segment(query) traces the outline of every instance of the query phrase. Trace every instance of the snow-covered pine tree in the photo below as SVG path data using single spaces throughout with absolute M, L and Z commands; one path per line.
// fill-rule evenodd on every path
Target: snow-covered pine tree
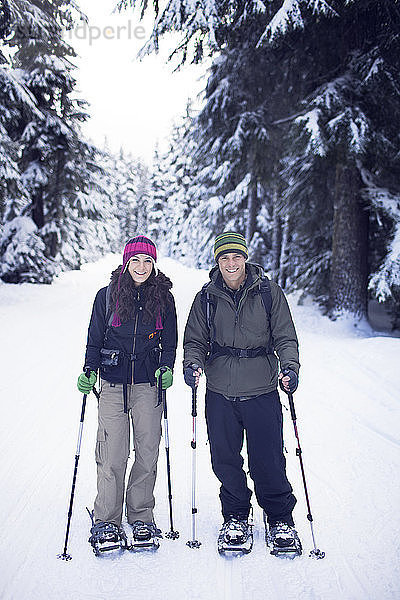
M 9 220 L 17 216 L 28 202 L 28 195 L 21 181 L 18 160 L 18 144 L 12 136 L 15 129 L 15 124 L 21 121 L 23 113 L 31 115 L 37 110 L 33 100 L 14 78 L 8 63 L 5 58 L 0 67 L 0 234 L 4 219 Z
M 277 274 L 279 267 L 282 206 L 280 202 L 281 188 L 280 161 L 285 141 L 286 124 L 285 118 L 295 97 L 287 93 L 288 83 L 282 75 L 284 68 L 281 53 L 273 48 L 260 49 L 255 46 L 263 30 L 265 17 L 255 12 L 246 15 L 241 21 L 240 32 L 228 30 L 225 39 L 227 46 L 213 63 L 205 94 L 205 104 L 198 118 L 200 159 L 207 164 L 214 187 L 212 192 L 224 197 L 224 219 L 227 227 L 241 230 L 248 240 L 252 258 L 263 263 L 268 268 L 273 267 Z M 274 245 L 275 261 L 265 255 L 271 252 Z M 207 166 L 201 170 L 201 175 L 207 174 Z
M 0 6 L 0 38 L 2 45 L 0 52 L 0 235 L 2 231 L 4 219 L 10 220 L 19 214 L 28 202 L 28 195 L 21 180 L 18 161 L 19 157 L 18 130 L 23 119 L 32 118 L 34 114 L 39 115 L 35 100 L 28 91 L 21 85 L 11 67 L 10 54 L 6 45 L 6 41 L 10 36 L 12 32 L 13 16 L 9 2 L 3 2 Z
M 182 35 L 176 50 L 183 64 L 186 59 L 201 60 L 204 50 L 221 53 L 219 60 L 249 39 L 248 28 L 250 20 L 262 27 L 255 47 L 273 49 L 280 58 L 269 88 L 281 87 L 281 99 L 287 114 L 277 118 L 271 110 L 274 125 L 292 125 L 290 135 L 276 152 L 283 167 L 283 185 L 275 187 L 285 200 L 283 207 L 290 216 L 283 218 L 288 248 L 297 250 L 285 266 L 287 278 L 311 282 L 309 287 L 326 300 L 332 315 L 344 310 L 356 315 L 366 315 L 368 257 L 381 257 L 380 265 L 371 280 L 371 289 L 386 297 L 397 289 L 396 268 L 398 257 L 397 231 L 398 225 L 398 186 L 389 173 L 398 171 L 398 56 L 399 5 L 391 0 L 349 0 L 344 3 L 340 0 L 273 0 L 267 4 L 246 1 L 229 4 L 218 1 L 197 4 L 195 8 L 184 0 L 169 0 L 161 10 L 155 2 L 156 17 L 153 33 L 143 52 L 157 50 L 159 37 L 172 29 Z M 381 241 L 375 250 L 374 242 L 381 238 L 377 226 L 372 237 L 369 213 L 378 215 L 371 223 L 376 225 L 380 213 L 384 212 L 386 221 L 392 223 L 389 248 Z M 123 0 L 118 4 L 121 8 L 140 3 L 134 0 Z M 385 103 L 381 90 L 389 91 L 390 101 Z M 388 276 L 392 286 L 385 287 L 382 280 Z M 218 166 L 222 175 L 226 167 L 220 159 Z M 380 161 L 387 151 L 390 157 L 388 162 Z M 141 9 L 147 11 L 148 3 L 142 0 Z M 251 148 L 247 149 L 250 160 L 252 155 Z M 283 247 L 280 256 L 288 253 Z M 388 255 L 390 267 L 385 266 Z
M 252 2 L 238 2 L 232 11 L 216 3 L 197 5 L 195 18 L 187 3 L 181 2 L 178 11 L 176 3 L 169 3 L 159 16 L 152 37 L 153 41 L 170 27 L 182 33 L 184 38 L 180 46 L 182 63 L 190 55 L 195 62 L 201 58 L 204 48 L 203 42 L 208 34 L 208 48 L 211 54 L 220 51 L 211 68 L 205 95 L 205 105 L 192 129 L 197 150 L 194 157 L 198 174 L 192 183 L 193 211 L 203 236 L 209 231 L 208 238 L 228 228 L 234 228 L 244 233 L 249 240 L 252 257 L 263 262 L 269 267 L 273 263 L 264 256 L 272 245 L 272 236 L 277 241 L 281 239 L 280 203 L 272 201 L 280 192 L 280 150 L 282 146 L 284 125 L 275 125 L 279 119 L 287 116 L 289 101 L 279 77 L 282 70 L 281 56 L 271 48 L 257 49 L 257 44 L 264 31 L 266 22 L 273 16 L 273 8 Z M 201 32 L 195 31 L 201 22 L 204 26 Z M 192 250 L 197 253 L 199 246 L 192 243 Z M 128 2 L 120 2 L 120 8 L 128 6 Z M 151 50 L 151 39 L 144 51 Z M 185 222 L 193 220 L 191 215 Z M 279 260 L 275 267 L 279 270 Z M 212 16 L 218 13 L 217 20 Z
M 139 231 L 139 221 L 141 213 L 141 209 L 140 205 L 142 201 L 143 189 L 147 185 L 143 181 L 142 165 L 140 161 L 134 160 L 132 156 L 121 149 L 115 167 L 116 178 L 115 195 L 117 203 L 122 239 L 126 241 L 132 237 L 135 232 Z
M 102 170 L 102 185 L 109 198 L 109 205 L 118 222 L 117 230 L 119 230 L 118 242 L 121 246 L 130 238 L 138 233 L 146 230 L 146 208 L 148 181 L 147 167 L 142 160 L 135 158 L 121 147 L 118 154 L 114 154 L 105 142 L 104 148 L 99 152 L 100 158 L 99 164 Z
M 135 165 L 135 171 L 137 184 L 136 185 L 136 210 L 135 214 L 136 218 L 136 225 L 138 234 L 142 234 L 143 232 L 147 231 L 149 215 L 148 205 L 150 194 L 150 171 L 146 163 L 142 160 L 138 159 Z
M 2 229 L 0 243 L 0 252 L 1 260 L 0 273 L 4 280 L 14 282 L 19 281 L 21 276 L 28 281 L 40 280 L 40 270 L 46 265 L 45 271 L 52 267 L 44 255 L 45 245 L 37 234 L 38 229 L 29 214 L 29 191 L 21 177 L 20 164 L 21 148 L 20 137 L 26 122 L 36 119 L 42 119 L 43 115 L 38 108 L 36 99 L 18 78 L 19 73 L 12 68 L 8 44 L 2 52 L 0 100 L 2 151 Z M 3 43 L 14 43 L 10 41 L 26 36 L 26 31 L 36 31 L 37 35 L 50 36 L 50 24 L 40 7 L 34 7 L 25 1 L 12 0 L 2 4 L 2 23 L 7 23 L 2 29 Z
M 147 213 L 148 217 L 147 224 L 147 229 L 149 237 L 154 240 L 161 251 L 165 251 L 166 238 L 167 232 L 167 206 L 169 182 L 169 178 L 170 174 L 167 170 L 165 156 L 161 156 L 158 146 L 156 146 L 153 156 L 150 178 L 150 182 L 149 197 L 147 207 Z
M 197 264 L 196 256 L 199 251 L 198 229 L 193 224 L 196 201 L 194 195 L 194 188 L 195 174 L 192 163 L 195 149 L 192 134 L 193 116 L 190 100 L 186 109 L 186 114 L 173 125 L 167 150 L 161 152 L 157 152 L 153 161 L 152 184 L 149 215 L 149 226 L 160 246 L 161 251 L 171 256 L 186 259 L 192 264 Z
M 11 136 L 19 146 L 19 168 L 22 184 L 30 200 L 20 213 L 15 210 L 17 222 L 12 220 L 12 211 L 6 209 L 7 214 L 2 241 L 1 278 L 9 282 L 31 281 L 50 282 L 55 273 L 65 268 L 77 268 L 88 256 L 92 259 L 112 248 L 119 236 L 119 231 L 113 222 L 114 217 L 107 206 L 108 196 L 99 184 L 96 149 L 82 139 L 79 124 L 87 118 L 84 102 L 73 98 L 75 82 L 73 75 L 74 66 L 69 59 L 74 56 L 74 51 L 63 39 L 64 30 L 72 25 L 72 11 L 77 7 L 72 2 L 60 0 L 33 2 L 14 0 L 10 3 L 13 25 L 7 43 L 11 49 L 13 74 L 19 85 L 33 101 L 37 110 L 15 122 Z
M 399 224 L 399 213 L 394 210 L 393 202 L 374 203 L 376 189 L 393 198 L 400 189 L 395 181 L 399 168 L 398 149 L 399 145 L 398 128 L 393 125 L 399 110 L 399 45 L 397 33 L 400 25 L 400 10 L 391 2 L 354 2 L 344 5 L 340 2 L 328 2 L 335 15 L 315 15 L 299 3 L 301 21 L 291 22 L 287 13 L 280 14 L 283 20 L 278 28 L 278 14 L 275 23 L 277 29 L 269 31 L 276 44 L 284 43 L 296 48 L 297 71 L 304 82 L 291 133 L 292 145 L 286 157 L 287 187 L 285 197 L 288 208 L 299 217 L 296 221 L 296 246 L 293 250 L 296 264 L 291 264 L 292 274 L 300 276 L 298 283 L 326 298 L 331 315 L 346 311 L 359 316 L 367 315 L 367 280 L 376 268 L 376 244 L 386 246 L 379 238 L 386 235 L 387 231 L 377 232 L 375 214 L 377 210 L 386 212 L 386 220 L 392 220 L 392 236 Z M 393 285 L 385 290 L 395 294 L 396 278 L 392 278 Z M 318 215 L 320 225 L 316 227 L 314 215 Z M 325 226 L 332 221 L 332 228 Z M 379 281 L 375 275 L 371 281 Z M 302 264 L 303 268 L 293 273 Z

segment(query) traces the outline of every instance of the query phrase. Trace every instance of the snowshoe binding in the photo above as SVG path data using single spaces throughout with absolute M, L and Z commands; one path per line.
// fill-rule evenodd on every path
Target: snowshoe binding
M 138 550 L 142 549 L 153 550 L 157 550 L 160 544 L 158 539 L 162 537 L 161 530 L 157 528 L 154 522 L 145 522 L 138 520 L 131 525 L 132 529 L 133 540 L 129 550 Z
M 285 558 L 294 558 L 302 554 L 302 546 L 297 532 L 294 527 L 284 522 L 278 522 L 266 529 L 266 539 L 267 545 L 271 548 L 270 553 L 275 556 Z
M 219 534 L 217 545 L 219 554 L 232 553 L 237 553 L 246 554 L 251 551 L 253 543 L 253 535 L 252 531 L 253 525 L 247 518 L 241 518 L 233 516 L 224 522 Z
M 128 547 L 126 534 L 121 527 L 112 523 L 104 522 L 94 523 L 90 531 L 91 535 L 88 541 L 91 545 L 96 556 L 100 556 L 102 553 L 114 550 L 126 550 Z

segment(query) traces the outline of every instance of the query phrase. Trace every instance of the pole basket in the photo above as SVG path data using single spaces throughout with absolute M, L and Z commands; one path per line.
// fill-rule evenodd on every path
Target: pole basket
M 189 540 L 186 544 L 189 548 L 193 549 L 194 548 L 200 548 L 201 544 L 202 543 L 197 540 Z
M 172 530 L 165 534 L 165 536 L 166 538 L 176 540 L 174 539 L 178 539 L 180 534 L 179 533 L 178 531 L 174 531 Z
M 72 556 L 71 555 L 64 552 L 64 553 L 59 554 L 58 553 L 57 558 L 61 560 L 68 561 L 72 560 Z

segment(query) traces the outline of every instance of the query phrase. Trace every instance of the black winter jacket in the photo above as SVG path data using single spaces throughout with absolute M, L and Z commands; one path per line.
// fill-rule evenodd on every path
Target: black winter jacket
M 98 291 L 93 306 L 88 332 L 85 361 L 85 368 L 89 367 L 96 372 L 100 367 L 100 374 L 101 378 L 113 383 L 146 383 L 155 384 L 154 372 L 160 365 L 167 366 L 173 369 L 175 360 L 177 343 L 177 320 L 174 300 L 172 294 L 168 292 L 173 305 L 162 319 L 163 330 L 156 331 L 156 317 L 150 322 L 144 322 L 143 316 L 144 310 L 141 300 L 139 287 L 135 303 L 135 315 L 133 319 L 123 323 L 120 327 L 107 326 L 106 319 L 106 298 L 107 286 Z M 104 360 L 101 352 L 101 348 L 119 351 L 118 358 L 114 358 L 115 365 L 104 365 Z

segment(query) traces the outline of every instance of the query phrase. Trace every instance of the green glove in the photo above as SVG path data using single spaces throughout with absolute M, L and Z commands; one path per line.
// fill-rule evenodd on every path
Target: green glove
M 81 373 L 79 377 L 78 378 L 77 385 L 78 389 L 81 393 L 88 394 L 91 392 L 97 380 L 97 375 L 95 371 L 91 371 L 89 379 L 86 377 L 85 373 Z
M 168 388 L 172 385 L 173 381 L 173 375 L 172 371 L 169 366 L 164 366 L 163 369 L 167 369 L 163 372 L 162 377 L 162 389 L 164 390 Z M 161 368 L 158 368 L 155 373 L 155 377 L 158 385 L 158 381 L 160 374 Z

